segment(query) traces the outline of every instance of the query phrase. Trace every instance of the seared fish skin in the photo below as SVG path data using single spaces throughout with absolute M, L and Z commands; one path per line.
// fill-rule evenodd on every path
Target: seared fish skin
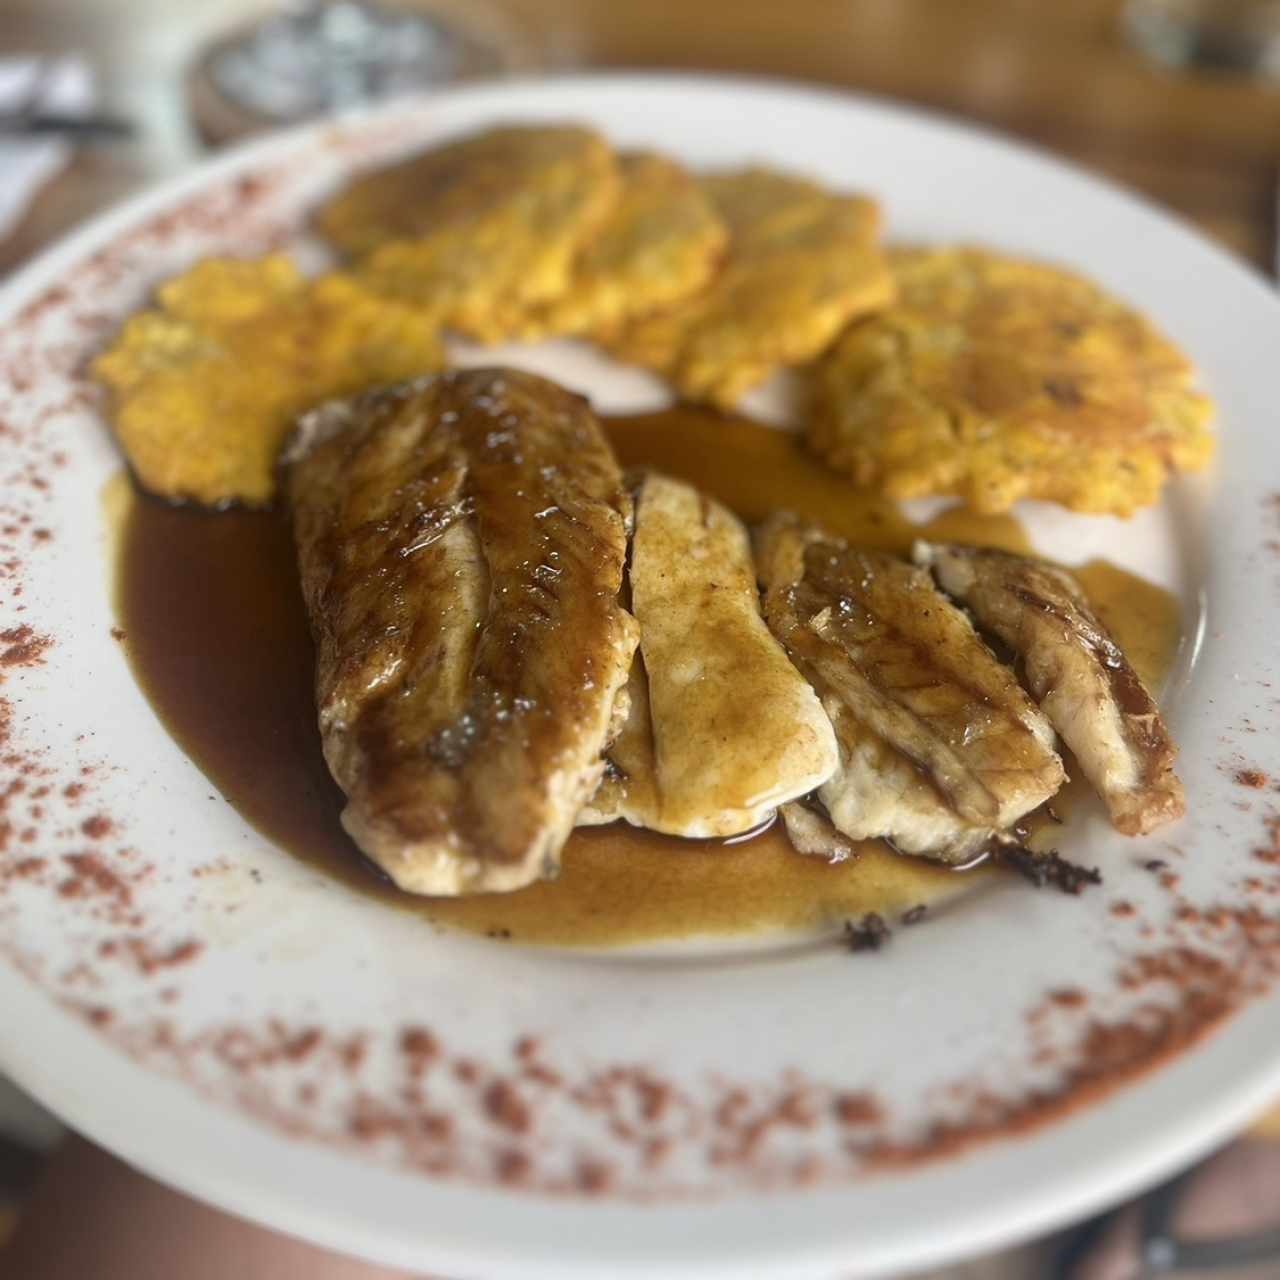
M 303 587 L 317 644 L 317 698 L 325 758 L 348 799 L 342 823 L 362 849 L 404 889 L 429 895 L 513 890 L 551 872 L 581 804 L 594 791 L 605 766 L 601 754 L 637 642 L 637 624 L 618 603 L 632 506 L 616 462 L 585 401 L 538 377 L 510 370 L 480 369 L 443 374 L 328 407 L 305 419 L 287 455 L 287 479 Z
M 857 550 L 790 515 L 773 516 L 757 533 L 757 557 L 765 590 L 765 617 L 797 666 L 818 690 L 841 745 L 841 769 L 817 791 L 838 829 L 856 839 L 886 837 L 902 850 L 954 861 L 965 859 L 1056 791 L 1065 777 L 1050 727 L 1008 671 L 983 644 L 966 617 L 938 592 L 926 573 L 891 555 Z
M 1185 814 L 1185 796 L 1173 769 L 1176 748 L 1153 699 L 1117 645 L 1093 613 L 1077 582 L 1066 571 L 1039 561 L 1002 552 L 922 543 L 916 547 L 916 560 L 931 567 L 942 589 L 968 607 L 980 627 L 993 633 L 1020 656 L 1027 686 L 1076 758 L 1084 774 L 1106 803 L 1113 826 L 1127 835 L 1144 834 Z
M 639 625 L 641 655 L 630 675 L 631 715 L 608 754 L 620 779 L 606 777 L 603 795 L 589 807 L 588 820 L 599 820 L 607 811 L 647 828 L 687 837 L 718 837 L 743 833 L 768 818 L 780 804 L 806 794 L 829 777 L 839 763 L 835 737 L 816 695 L 789 660 L 763 620 L 749 535 L 737 516 L 689 484 L 650 471 L 637 477 L 635 526 L 629 576 L 631 607 Z

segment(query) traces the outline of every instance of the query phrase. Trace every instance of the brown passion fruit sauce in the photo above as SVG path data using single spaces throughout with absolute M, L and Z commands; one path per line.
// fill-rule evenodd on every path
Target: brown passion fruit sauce
M 279 511 L 211 512 L 171 506 L 130 490 L 120 527 L 116 606 L 136 679 L 173 738 L 247 822 L 286 851 L 360 892 L 445 925 L 516 942 L 604 947 L 700 936 L 822 930 L 875 911 L 890 922 L 910 910 L 970 890 L 987 871 L 958 871 L 896 854 L 881 842 L 865 842 L 848 860 L 832 863 L 793 851 L 779 824 L 726 841 L 682 840 L 620 825 L 576 830 L 564 848 L 560 876 L 513 893 L 453 899 L 413 897 L 398 890 L 361 855 L 338 822 L 343 800 L 323 761 L 313 699 L 314 656 L 287 518 Z M 1030 544 L 1017 520 L 951 510 L 925 526 L 909 524 L 895 503 L 855 490 L 805 453 L 798 437 L 748 421 L 684 406 L 653 414 L 606 419 L 605 428 L 624 466 L 649 465 L 707 490 L 751 523 L 780 508 L 796 510 L 860 545 L 905 553 L 919 536 L 1026 552 Z M 1170 594 L 1108 564 L 1094 561 L 1078 574 L 1094 606 L 1147 684 L 1158 689 L 1180 642 L 1180 610 Z M 1070 794 L 1053 802 L 1059 815 L 1070 807 Z

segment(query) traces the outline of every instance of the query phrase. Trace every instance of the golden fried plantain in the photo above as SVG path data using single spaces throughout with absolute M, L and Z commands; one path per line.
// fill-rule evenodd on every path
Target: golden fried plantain
M 523 339 L 582 334 L 609 335 L 631 319 L 677 302 L 700 289 L 712 278 L 727 243 L 728 229 L 709 198 L 690 174 L 674 162 L 649 152 L 621 156 L 622 191 L 617 205 L 576 259 L 567 292 L 553 301 L 531 311 L 518 330 Z
M 644 317 L 603 342 L 618 358 L 654 369 L 668 378 L 682 396 L 731 408 L 742 394 L 778 368 L 805 362 L 821 352 L 849 320 L 887 305 L 892 296 L 893 282 L 878 243 L 879 212 L 875 202 L 864 197 L 835 195 L 814 183 L 774 171 L 755 168 L 701 178 L 700 185 L 730 228 L 730 242 L 724 266 L 704 290 L 667 308 Z
M 1211 402 L 1194 388 L 1195 374 L 1187 358 L 1138 313 L 1078 275 L 1051 266 L 970 248 L 899 250 L 890 255 L 900 291 L 897 304 L 852 328 L 814 370 L 808 443 L 834 468 L 897 499 L 955 494 L 979 512 L 1001 512 L 1023 497 L 1051 500 L 1075 510 L 1125 515 L 1154 502 L 1171 471 L 1200 469 L 1212 455 Z
M 500 127 L 464 137 L 356 179 L 321 208 L 315 222 L 327 240 L 357 260 L 356 272 L 375 291 L 416 306 L 446 324 L 482 341 L 497 341 L 513 335 L 530 309 L 558 298 L 568 289 L 574 258 L 611 212 L 621 192 L 617 160 L 605 140 L 583 127 L 542 125 Z
M 209 259 L 166 283 L 158 292 L 158 306 L 134 314 L 95 363 L 93 372 L 113 392 L 114 429 L 141 483 L 158 495 L 216 506 L 236 502 L 261 506 L 274 496 L 276 454 L 296 415 L 324 400 L 437 369 L 444 359 L 436 325 L 413 310 L 371 294 L 349 276 L 337 272 L 309 282 L 283 254 L 253 260 Z

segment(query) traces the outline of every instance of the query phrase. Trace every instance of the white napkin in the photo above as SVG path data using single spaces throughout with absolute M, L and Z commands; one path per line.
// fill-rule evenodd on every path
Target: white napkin
M 94 85 L 89 66 L 77 58 L 53 60 L 30 57 L 0 58 L 0 114 L 29 109 L 72 114 L 87 114 L 94 106 Z M 68 162 L 73 150 L 72 142 L 55 136 L 0 136 L 0 238 L 8 234 L 20 219 L 38 190 Z

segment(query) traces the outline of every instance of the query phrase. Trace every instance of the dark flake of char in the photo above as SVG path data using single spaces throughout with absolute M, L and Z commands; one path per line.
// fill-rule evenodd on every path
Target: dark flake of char
M 901 924 L 907 926 L 911 926 L 922 922 L 925 918 L 928 910 L 926 904 L 921 903 L 914 906 L 905 912 L 900 919 Z
M 1038 888 L 1051 885 L 1068 894 L 1078 895 L 1086 885 L 1103 883 L 1099 869 L 1084 867 L 1062 858 L 1055 849 L 1044 853 L 1037 853 L 1015 844 L 1000 844 L 992 850 L 993 857 L 999 864 L 1016 871 Z
M 1083 394 L 1078 386 L 1066 379 L 1046 379 L 1043 384 L 1045 393 L 1054 401 L 1059 404 L 1070 407 L 1080 407 L 1084 402 Z
M 878 913 L 868 913 L 858 921 L 846 921 L 844 927 L 844 940 L 847 947 L 851 952 L 877 951 L 889 940 L 891 931 Z

